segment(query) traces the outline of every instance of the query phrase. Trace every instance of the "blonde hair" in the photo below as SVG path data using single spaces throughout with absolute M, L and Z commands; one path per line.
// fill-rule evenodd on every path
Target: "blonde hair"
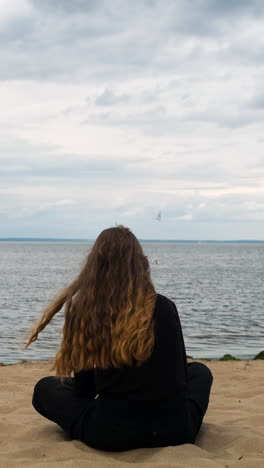
M 54 300 L 44 311 L 42 317 L 32 328 L 25 349 L 37 339 L 38 335 L 46 326 L 54 316 L 64 305 L 64 323 L 62 340 L 52 368 L 58 376 L 71 376 L 72 371 L 97 367 L 102 368 L 132 366 L 140 366 L 152 353 L 154 346 L 154 326 L 153 315 L 156 299 L 156 292 L 150 276 L 149 263 L 138 240 L 130 230 L 122 225 L 103 230 L 95 242 L 78 277 L 65 289 Z

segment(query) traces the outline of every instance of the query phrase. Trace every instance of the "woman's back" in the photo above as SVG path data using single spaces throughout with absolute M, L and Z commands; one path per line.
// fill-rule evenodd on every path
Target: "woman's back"
M 142 447 L 148 444 L 167 443 L 170 438 L 171 444 L 175 445 L 192 441 L 188 423 L 188 414 L 186 408 L 187 368 L 185 349 L 179 317 L 174 303 L 164 296 L 158 294 L 153 316 L 155 323 L 155 344 L 153 352 L 141 367 L 130 367 L 106 369 L 96 368 L 92 370 L 84 371 L 75 374 L 75 382 L 76 390 L 83 396 L 89 394 L 90 398 L 97 396 L 94 400 L 94 409 L 92 417 L 88 408 L 88 417 L 84 414 L 79 422 L 79 427 L 87 436 L 87 444 L 97 447 L 102 439 L 102 425 L 104 425 L 104 440 L 108 440 L 112 448 L 115 444 L 120 445 L 121 439 L 125 436 L 127 443 L 143 443 Z M 96 421 L 97 433 L 96 431 L 94 421 Z M 129 437 L 126 431 L 130 431 Z
M 86 387 L 85 378 L 86 373 L 89 380 L 89 384 L 93 383 L 94 396 L 99 394 L 99 398 L 104 399 L 115 399 L 124 398 L 130 400 L 150 400 L 175 399 L 175 395 L 183 395 L 186 389 L 187 369 L 187 365 L 185 349 L 179 316 L 174 303 L 163 295 L 157 293 L 157 298 L 153 314 L 155 337 L 155 342 L 154 349 L 150 357 L 139 367 L 132 367 L 128 366 L 117 368 L 102 369 L 96 368 L 81 372 L 75 374 L 76 388 L 83 396 L 92 389 Z

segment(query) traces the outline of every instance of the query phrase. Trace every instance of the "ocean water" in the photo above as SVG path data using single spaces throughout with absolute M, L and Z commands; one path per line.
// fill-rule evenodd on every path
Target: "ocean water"
M 196 357 L 216 359 L 228 352 L 239 358 L 251 358 L 264 348 L 264 244 L 219 243 L 190 243 L 142 242 L 143 248 L 150 261 L 153 282 L 158 292 L 171 298 L 177 305 L 182 325 L 187 354 Z M 60 290 L 69 284 L 76 276 L 91 246 L 90 242 L 0 242 L 0 362 L 13 363 L 23 359 L 38 360 L 53 359 L 60 344 L 63 321 L 63 311 L 59 312 L 34 343 L 24 352 L 25 333 L 41 315 L 43 310 Z

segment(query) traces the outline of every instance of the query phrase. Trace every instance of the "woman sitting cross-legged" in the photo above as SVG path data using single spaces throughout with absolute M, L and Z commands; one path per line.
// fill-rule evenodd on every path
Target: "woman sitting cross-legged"
M 64 323 L 62 341 L 52 368 L 57 375 L 44 377 L 36 383 L 33 395 L 33 406 L 44 417 L 56 423 L 72 437 L 94 448 L 113 451 L 120 451 L 143 447 L 154 447 L 194 443 L 207 409 L 213 377 L 207 366 L 197 362 L 187 363 L 184 341 L 179 317 L 175 303 L 163 295 L 157 293 L 151 280 L 149 263 L 138 240 L 128 228 L 117 226 L 103 231 L 96 240 L 79 275 L 45 310 L 42 317 L 33 328 L 25 349 L 37 339 L 38 335 L 64 305 Z

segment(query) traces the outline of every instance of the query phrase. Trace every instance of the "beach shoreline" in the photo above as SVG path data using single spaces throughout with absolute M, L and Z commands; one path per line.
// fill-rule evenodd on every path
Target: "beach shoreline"
M 264 351 L 260 351 L 258 354 L 253 357 L 249 358 L 238 358 L 228 353 L 224 355 L 220 358 L 214 358 L 194 357 L 187 355 L 187 360 L 193 361 L 206 362 L 230 361 L 245 361 L 264 360 Z M 51 359 L 38 360 L 40 359 L 33 360 L 27 359 L 21 359 L 15 362 L 7 363 L 0 361 L 0 366 L 10 366 L 18 364 L 36 363 L 47 362 L 53 363 L 55 361 Z

